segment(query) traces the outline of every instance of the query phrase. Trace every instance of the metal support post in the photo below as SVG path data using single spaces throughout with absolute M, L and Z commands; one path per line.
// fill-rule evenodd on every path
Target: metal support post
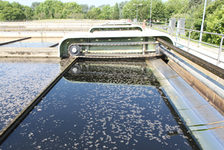
M 201 46 L 202 38 L 203 30 L 204 26 L 205 14 L 206 10 L 207 0 L 204 1 L 204 6 L 203 17 L 201 27 L 200 35 L 199 42 L 199 46 Z
M 176 47 L 177 45 L 179 36 L 178 33 L 179 35 L 179 30 L 177 28 L 176 30 Z
M 222 50 L 223 41 L 224 37 L 221 38 L 221 39 L 219 51 L 218 53 L 217 64 L 221 63 L 220 62 Z
M 191 33 L 191 31 L 189 31 L 188 39 L 188 43 L 187 48 L 189 52 L 190 49 L 190 45 L 191 37 L 190 39 Z
M 146 48 L 146 44 L 143 44 L 142 54 L 145 55 Z

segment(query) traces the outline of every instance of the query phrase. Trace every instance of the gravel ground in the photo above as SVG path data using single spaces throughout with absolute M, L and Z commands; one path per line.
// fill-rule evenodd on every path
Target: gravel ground
M 59 62 L 55 61 L 56 62 L 29 62 L 31 61 L 25 62 L 6 62 L 0 59 L 0 113 L 0 131 L 8 124 L 22 111 L 42 90 L 57 76 L 60 71 L 60 67 Z

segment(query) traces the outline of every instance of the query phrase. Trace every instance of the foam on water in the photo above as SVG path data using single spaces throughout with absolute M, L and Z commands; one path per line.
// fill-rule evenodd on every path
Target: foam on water
M 0 147 L 3 149 L 115 149 L 190 149 L 195 148 L 195 145 L 191 145 L 189 141 L 192 141 L 185 134 L 178 123 L 180 120 L 174 116 L 161 95 L 157 87 L 151 86 L 146 74 L 145 81 L 136 79 L 146 73 L 141 67 L 137 67 L 123 66 L 119 67 L 115 66 L 99 67 L 102 62 L 93 68 L 91 66 L 94 64 L 84 65 L 89 69 L 82 69 L 78 72 L 74 73 L 68 72 L 44 98 Z M 128 84 L 123 84 L 123 77 L 129 78 Z M 114 77 L 109 81 L 105 79 L 111 76 L 112 72 Z M 85 73 L 85 80 L 80 76 Z M 122 79 L 115 79 L 120 76 Z M 132 73 L 137 73 L 134 77 Z M 98 74 L 100 77 L 95 78 Z M 100 83 L 96 81 L 99 79 Z M 72 74 L 74 75 L 72 79 Z
M 43 90 L 45 86 L 49 84 L 51 80 L 53 80 L 59 71 L 59 65 L 56 63 L 22 62 L 0 62 L 0 99 L 0 131 L 9 123 L 37 96 L 41 90 Z

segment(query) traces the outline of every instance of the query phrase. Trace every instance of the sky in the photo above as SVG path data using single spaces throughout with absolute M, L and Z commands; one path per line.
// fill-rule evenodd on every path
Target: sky
M 106 4 L 110 4 L 111 6 L 115 4 L 115 3 L 119 3 L 125 1 L 130 1 L 128 0 L 61 0 L 59 1 L 66 2 L 75 2 L 79 4 L 88 4 L 89 6 L 93 5 L 98 6 Z M 23 5 L 32 6 L 30 5 L 34 2 L 43 2 L 46 0 L 4 0 L 6 1 L 13 2 L 17 2 Z

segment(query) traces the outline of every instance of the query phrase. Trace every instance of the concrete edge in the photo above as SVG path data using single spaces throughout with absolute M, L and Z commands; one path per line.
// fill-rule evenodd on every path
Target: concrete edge
M 181 91 L 184 93 L 188 92 L 192 93 L 193 91 L 197 97 L 198 101 L 202 101 L 203 105 L 206 101 L 178 75 L 161 60 L 157 61 L 152 60 L 147 62 L 148 65 L 152 67 L 154 74 L 157 78 L 161 84 L 164 92 L 167 96 L 169 101 L 189 130 L 194 138 L 195 138 L 201 148 L 206 150 L 213 149 L 224 149 L 224 142 L 217 133 L 213 130 L 209 130 L 210 126 L 208 126 L 208 120 L 205 115 L 201 113 L 195 105 L 190 101 L 188 100 L 192 98 L 193 97 L 184 97 L 180 92 L 181 85 L 182 86 L 188 85 L 189 91 Z M 213 111 L 212 112 L 211 116 L 213 116 L 222 120 L 224 120 L 224 117 L 208 103 L 204 105 Z M 167 79 L 167 74 L 163 74 L 168 72 L 162 72 L 165 66 L 166 71 L 167 70 L 172 73 L 171 74 Z M 171 82 L 178 79 L 180 84 L 175 86 L 174 88 L 174 83 Z M 201 124 L 205 124 L 204 125 L 202 129 L 201 126 L 196 126 Z

